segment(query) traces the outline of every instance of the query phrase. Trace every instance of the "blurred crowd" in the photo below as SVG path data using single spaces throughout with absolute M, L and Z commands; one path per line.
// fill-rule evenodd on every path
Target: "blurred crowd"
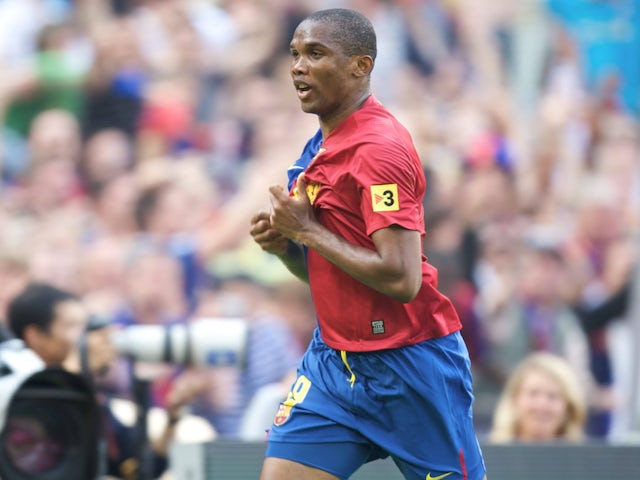
M 261 386 L 288 381 L 316 323 L 306 288 L 249 240 L 249 216 L 267 206 L 267 186 L 287 180 L 285 172 L 317 128 L 316 118 L 301 113 L 289 76 L 289 39 L 297 23 L 313 10 L 344 5 L 370 17 L 378 34 L 378 57 L 373 74 L 373 93 L 409 128 L 420 154 L 428 180 L 425 251 L 440 273 L 440 289 L 453 300 L 464 322 L 463 334 L 471 353 L 476 385 L 476 419 L 481 436 L 488 431 L 499 396 L 515 366 L 532 352 L 547 351 L 568 360 L 585 392 L 585 435 L 600 438 L 622 438 L 629 433 L 637 371 L 633 368 L 638 326 L 632 292 L 638 256 L 640 197 L 640 0 L 110 0 L 0 0 L 0 171 L 0 319 L 6 319 L 9 303 L 32 282 L 43 282 L 76 295 L 91 315 L 105 318 L 118 329 L 134 324 L 173 324 L 205 317 L 243 317 L 255 331 L 250 346 L 254 360 L 247 369 L 164 367 L 153 373 L 153 405 L 168 406 L 175 385 L 193 384 L 185 404 L 209 421 L 219 436 L 238 436 L 244 410 Z M 126 395 L 131 386 L 115 374 L 102 382 L 107 390 Z

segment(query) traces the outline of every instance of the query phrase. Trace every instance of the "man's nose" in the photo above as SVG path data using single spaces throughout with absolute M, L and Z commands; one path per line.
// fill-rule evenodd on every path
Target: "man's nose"
M 291 68 L 292 73 L 303 73 L 305 72 L 307 68 L 307 64 L 302 55 L 300 55 L 292 61 Z

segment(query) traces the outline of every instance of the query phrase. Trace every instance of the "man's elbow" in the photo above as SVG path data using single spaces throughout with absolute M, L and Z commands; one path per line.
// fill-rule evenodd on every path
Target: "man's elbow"
M 402 303 L 408 303 L 415 299 L 419 291 L 421 286 L 421 282 L 411 281 L 406 281 L 401 283 L 397 283 L 389 294 L 389 296 L 398 301 Z
M 403 294 L 398 296 L 396 299 L 402 303 L 409 303 L 415 299 L 417 295 L 418 291 L 419 290 L 414 290 L 416 291 L 403 292 Z

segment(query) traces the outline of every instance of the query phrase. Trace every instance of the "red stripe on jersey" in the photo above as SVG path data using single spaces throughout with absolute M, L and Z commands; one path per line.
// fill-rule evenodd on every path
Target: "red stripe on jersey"
M 466 467 L 463 450 L 461 449 L 460 448 L 459 454 L 461 467 L 463 478 L 463 480 L 468 480 L 468 476 L 467 472 Z

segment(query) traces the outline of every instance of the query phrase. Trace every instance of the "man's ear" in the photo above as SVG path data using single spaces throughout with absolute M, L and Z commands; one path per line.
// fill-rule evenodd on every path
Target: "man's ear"
M 31 349 L 38 353 L 39 347 L 42 343 L 45 334 L 38 326 L 31 324 L 25 327 L 23 331 L 23 340 L 26 346 Z
M 355 76 L 358 77 L 368 76 L 371 72 L 373 70 L 374 62 L 372 57 L 368 55 L 361 55 L 354 58 L 353 71 Z

